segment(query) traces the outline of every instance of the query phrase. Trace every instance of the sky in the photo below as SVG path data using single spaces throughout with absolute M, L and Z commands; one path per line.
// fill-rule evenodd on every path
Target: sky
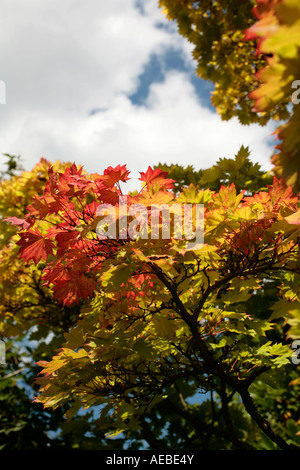
M 0 78 L 6 85 L 5 104 L 0 104 L 0 168 L 5 160 L 2 154 L 21 155 L 24 169 L 29 170 L 43 157 L 52 162 L 57 160 L 73 162 L 84 167 L 89 172 L 102 173 L 106 167 L 126 164 L 132 178 L 128 190 L 137 186 L 139 173 L 158 163 L 193 165 L 195 169 L 208 168 L 222 157 L 234 157 L 241 145 L 249 146 L 252 160 L 261 164 L 264 169 L 270 169 L 269 159 L 272 152 L 272 124 L 262 127 L 255 125 L 243 126 L 235 119 L 228 122 L 222 121 L 210 104 L 210 93 L 213 89 L 213 85 L 196 77 L 191 45 L 177 33 L 176 24 L 167 20 L 155 0 L 0 0 Z

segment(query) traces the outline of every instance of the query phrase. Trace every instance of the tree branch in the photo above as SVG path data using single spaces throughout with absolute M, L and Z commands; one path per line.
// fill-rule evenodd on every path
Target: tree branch
M 255 378 L 255 374 L 247 381 L 240 381 L 226 372 L 222 366 L 213 356 L 199 332 L 197 321 L 195 321 L 195 316 L 188 313 L 181 301 L 176 290 L 176 286 L 171 283 L 157 266 L 151 265 L 156 275 L 167 288 L 172 296 L 178 312 L 183 320 L 186 322 L 190 329 L 194 340 L 205 363 L 204 366 L 207 372 L 219 378 L 221 382 L 230 386 L 240 394 L 246 409 L 249 414 L 258 425 L 261 430 L 274 442 L 283 450 L 291 449 L 295 448 L 300 449 L 297 447 L 288 445 L 271 427 L 270 423 L 262 417 L 255 405 L 249 392 L 248 388 Z
M 244 405 L 247 411 L 252 418 L 263 432 L 275 443 L 283 450 L 288 450 L 295 449 L 299 450 L 299 447 L 287 444 L 271 427 L 270 423 L 262 417 L 253 401 L 253 400 L 247 388 L 245 387 L 238 387 L 240 388 L 239 392 L 241 396 Z

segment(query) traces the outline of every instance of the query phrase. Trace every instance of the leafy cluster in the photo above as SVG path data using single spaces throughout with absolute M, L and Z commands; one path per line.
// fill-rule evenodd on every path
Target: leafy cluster
M 1 432 L 0 437 L 0 448 L 11 450 L 38 449 L 75 446 L 78 437 L 73 426 L 72 440 L 65 433 L 64 440 L 58 439 L 57 428 L 63 424 L 63 410 L 58 410 L 54 413 L 44 412 L 41 406 L 32 407 L 32 398 L 35 392 L 34 380 L 37 372 L 35 362 L 41 358 L 51 358 L 54 349 L 60 345 L 62 340 L 62 332 L 69 328 L 76 317 L 74 314 L 77 309 L 62 309 L 42 284 L 40 266 L 29 266 L 18 257 L 17 234 L 18 226 L 7 222 L 19 222 L 23 219 L 32 197 L 43 193 L 48 176 L 48 168 L 50 164 L 46 159 L 42 159 L 31 171 L 24 171 L 17 156 L 7 155 L 6 170 L 2 171 L 0 186 L 0 223 L 1 227 L 0 244 L 0 337 L 5 343 L 5 356 L 6 364 L 1 366 L 0 409 Z M 54 168 L 63 170 L 69 165 L 58 162 L 52 164 Z M 84 438 L 81 434 L 79 442 Z M 37 348 L 36 340 L 40 341 Z
M 256 54 L 256 46 L 254 40 L 245 41 L 245 31 L 255 23 L 255 18 L 252 14 L 252 9 L 257 3 L 253 0 L 238 2 L 234 0 L 220 0 L 216 1 L 204 0 L 199 1 L 187 0 L 160 0 L 159 5 L 170 20 L 176 21 L 180 34 L 187 38 L 189 42 L 194 45 L 193 56 L 196 62 L 196 71 L 198 76 L 215 84 L 215 88 L 212 94 L 212 102 L 222 119 L 228 120 L 235 116 L 244 124 L 255 122 L 265 124 L 270 118 L 277 119 L 284 119 L 288 116 L 287 111 L 287 101 L 280 103 L 263 115 L 258 115 L 253 109 L 254 101 L 248 94 L 259 86 L 259 82 L 255 74 L 266 66 L 266 57 L 264 53 Z
M 1 278 L 0 291 L 0 323 L 2 335 L 7 338 L 26 333 L 32 327 L 42 326 L 51 323 L 53 328 L 59 330 L 67 328 L 72 324 L 72 316 L 70 311 L 66 313 L 52 301 L 52 297 L 44 287 L 41 281 L 41 271 L 33 266 L 26 266 L 23 259 L 18 256 L 19 247 L 16 243 L 19 238 L 17 234 L 18 228 L 27 227 L 29 222 L 24 222 L 24 217 L 31 199 L 44 192 L 45 186 L 48 179 L 48 170 L 50 163 L 44 158 L 30 171 L 22 171 L 20 175 L 14 174 L 8 179 L 2 181 L 0 187 L 0 202 L 1 226 L 0 251 L 1 261 L 0 274 Z M 51 165 L 57 171 L 66 169 L 67 165 L 57 162 Z
M 254 12 L 258 20 L 253 26 L 246 31 L 246 39 L 258 40 L 257 53 L 269 54 L 268 65 L 258 72 L 257 77 L 261 85 L 249 96 L 255 100 L 255 110 L 262 114 L 267 113 L 282 103 L 289 101 L 292 108 L 287 122 L 277 129 L 278 138 L 281 142 L 277 147 L 278 151 L 273 157 L 276 174 L 284 178 L 287 184 L 294 186 L 296 191 L 300 189 L 299 161 L 300 157 L 299 152 L 300 143 L 299 136 L 300 110 L 298 103 L 294 103 L 291 97 L 293 93 L 293 85 L 299 78 L 300 44 L 300 7 L 299 2 L 292 0 L 271 0 L 267 2 L 260 0 Z
M 38 382 L 41 390 L 35 401 L 53 409 L 71 402 L 72 406 L 67 415 L 71 418 L 81 407 L 100 406 L 100 425 L 114 435 L 126 430 L 137 432 L 146 426 L 145 418 L 157 404 L 168 397 L 168 390 L 182 381 L 195 383 L 197 388 L 205 391 L 214 390 L 224 397 L 226 388 L 239 394 L 248 412 L 269 437 L 282 447 L 287 445 L 264 421 L 257 411 L 248 390 L 260 375 L 290 365 L 292 350 L 286 338 L 275 342 L 271 335 L 278 322 L 289 318 L 291 310 L 299 309 L 299 199 L 276 178 L 272 186 L 251 196 L 236 192 L 234 184 L 223 186 L 216 192 L 206 189 L 200 190 L 192 184 L 177 195 L 173 193 L 173 181 L 161 170 L 148 168 L 147 172 L 141 173 L 142 189 L 127 198 L 129 208 L 146 207 L 148 220 L 154 215 L 152 209 L 156 204 L 204 205 L 204 245 L 188 250 L 185 239 L 169 238 L 151 239 L 150 224 L 146 225 L 149 237 L 142 237 L 142 219 L 129 219 L 139 227 L 135 240 L 118 232 L 116 238 L 104 238 L 96 231 L 102 216 L 97 215 L 97 207 L 108 202 L 116 208 L 117 222 L 121 224 L 120 199 L 122 195 L 119 182 L 128 180 L 127 166 L 110 167 L 101 175 L 88 175 L 74 164 L 58 174 L 51 167 L 44 195 L 34 198 L 23 221 L 15 222 L 21 226 L 19 245 L 21 257 L 30 263 L 43 262 L 42 278 L 57 300 L 64 305 L 81 305 L 80 314 L 76 322 L 65 334 L 65 342 L 51 361 L 39 361 L 42 370 Z M 278 282 L 279 298 L 271 308 L 269 317 L 261 318 L 247 312 L 247 303 L 269 278 Z
M 295 103 L 293 99 L 294 85 L 298 83 L 300 34 L 300 8 L 298 0 L 263 0 L 239 2 L 235 0 L 204 1 L 180 0 L 160 0 L 159 4 L 169 19 L 177 22 L 179 32 L 194 45 L 193 55 L 196 61 L 196 72 L 203 79 L 211 80 L 216 86 L 212 96 L 212 102 L 222 119 L 228 120 L 236 115 L 243 124 L 258 122 L 263 125 L 271 119 L 283 121 L 276 132 L 279 141 L 272 159 L 277 177 L 283 177 L 287 184 L 295 188 L 296 193 L 299 189 L 299 113 L 298 98 Z
M 289 120 L 278 129 L 279 152 L 273 156 L 274 172 L 265 173 L 249 159 L 249 149 L 242 147 L 234 158 L 220 158 L 212 168 L 204 169 L 161 164 L 140 173 L 141 188 L 127 195 L 121 193 L 130 173 L 126 166 L 109 167 L 101 174 L 90 174 L 75 164 L 41 160 L 32 171 L 22 171 L 17 157 L 8 155 L 7 172 L 1 172 L 0 193 L 0 334 L 5 339 L 7 368 L 0 387 L 0 448 L 123 448 L 125 441 L 135 449 L 147 444 L 152 449 L 300 449 L 299 376 L 293 341 L 300 338 L 300 267 L 299 242 L 300 232 L 298 107 L 290 104 L 290 92 L 299 68 L 299 28 L 300 8 L 297 0 L 218 1 L 160 0 L 159 4 L 170 19 L 177 21 L 180 33 L 193 43 L 198 75 L 215 83 L 212 101 L 224 120 L 237 116 L 242 123 L 265 123 L 270 119 Z M 204 243 L 192 244 L 186 234 L 192 232 L 198 241 L 199 220 L 203 221 Z M 185 226 L 182 216 L 185 205 L 191 209 Z M 36 397 L 33 405 L 27 391 L 28 385 Z M 103 439 L 107 436 L 120 436 L 116 440 Z M 203 220 L 197 209 L 203 207 Z
M 168 171 L 169 176 L 174 179 L 174 192 L 180 192 L 192 183 L 199 188 L 204 189 L 209 189 L 214 191 L 218 191 L 222 185 L 229 185 L 234 183 L 237 192 L 246 191 L 248 195 L 253 194 L 259 190 L 267 189 L 267 185 L 272 185 L 273 179 L 272 173 L 263 171 L 258 163 L 253 163 L 250 158 L 250 154 L 249 149 L 242 146 L 234 158 L 221 158 L 211 167 L 204 170 L 196 170 L 190 165 L 184 168 L 182 165 L 176 164 L 169 165 L 160 163 L 154 168 L 160 168 L 165 171 Z

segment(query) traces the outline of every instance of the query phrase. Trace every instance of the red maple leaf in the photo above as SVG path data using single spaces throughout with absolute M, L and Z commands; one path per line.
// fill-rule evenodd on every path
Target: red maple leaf
M 174 187 L 172 183 L 176 180 L 174 180 L 167 178 L 168 172 L 165 172 L 160 169 L 156 169 L 154 170 L 149 166 L 146 172 L 140 172 L 141 178 L 140 176 L 139 180 L 145 182 L 146 184 L 159 182 L 161 184 L 160 185 L 164 186 L 169 189 Z
M 33 260 L 36 264 L 42 259 L 47 260 L 49 255 L 53 254 L 53 249 L 54 245 L 52 241 L 44 238 L 37 228 L 35 231 L 31 230 L 26 231 L 19 234 L 21 238 L 17 243 L 21 248 L 19 254 L 26 261 Z
M 12 217 L 11 217 L 3 219 L 3 221 L 6 221 L 21 228 L 23 230 L 25 230 L 29 228 L 32 224 L 31 222 L 25 219 L 18 218 L 14 216 Z
M 127 170 L 126 165 L 120 166 L 122 165 L 119 165 L 114 168 L 110 166 L 106 169 L 104 171 L 104 175 L 100 177 L 102 181 L 105 186 L 110 188 L 114 186 L 117 182 L 121 181 L 125 182 L 129 179 L 128 174 L 129 176 L 130 171 Z
M 101 193 L 101 199 L 103 203 L 105 203 L 115 205 L 118 203 L 120 194 L 119 193 L 115 188 L 104 190 L 102 188 Z
M 27 206 L 27 209 L 30 214 L 41 219 L 45 218 L 48 215 L 52 213 L 58 213 L 63 207 L 60 201 L 59 201 L 51 195 L 47 196 L 48 195 L 40 197 L 33 196 L 31 200 L 31 204 Z
M 69 281 L 72 277 L 72 275 L 70 271 L 66 268 L 59 262 L 55 261 L 50 263 L 44 272 L 42 279 L 45 281 L 43 285 L 49 287 L 50 284 L 56 284 L 60 282 L 61 281 Z
M 70 306 L 73 304 L 78 304 L 81 299 L 86 299 L 93 294 L 97 287 L 97 283 L 94 279 L 83 276 L 74 276 L 69 280 L 61 280 L 57 282 L 53 287 L 54 295 L 53 297 L 58 299 L 64 306 Z

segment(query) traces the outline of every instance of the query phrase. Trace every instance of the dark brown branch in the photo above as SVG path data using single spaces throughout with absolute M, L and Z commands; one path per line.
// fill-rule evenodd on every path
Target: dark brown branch
M 163 406 L 168 408 L 183 418 L 192 425 L 195 430 L 199 436 L 203 436 L 205 439 L 205 434 L 210 437 L 214 435 L 218 437 L 226 440 L 232 443 L 232 436 L 225 431 L 222 431 L 218 426 L 214 426 L 214 424 L 209 424 L 205 422 L 200 419 L 192 412 L 188 410 L 181 408 L 168 398 L 163 401 Z M 247 449 L 251 448 L 247 444 L 237 440 L 238 444 L 237 447 L 240 449 Z
M 177 292 L 176 285 L 172 284 L 166 277 L 164 273 L 156 266 L 151 265 L 157 276 L 169 291 L 176 306 L 177 311 L 190 328 L 193 338 L 205 363 L 204 366 L 207 372 L 219 378 L 222 383 L 229 385 L 232 389 L 237 391 L 241 396 L 246 410 L 264 433 L 283 450 L 295 448 L 287 444 L 271 427 L 270 423 L 262 417 L 254 403 L 248 390 L 250 383 L 252 383 L 255 377 L 253 374 L 250 381 L 241 381 L 227 373 L 222 366 L 213 356 L 199 332 L 197 321 L 195 321 L 195 317 L 190 315 L 182 303 Z
M 299 448 L 288 444 L 272 429 L 270 424 L 267 420 L 262 417 L 253 401 L 253 400 L 247 388 L 245 387 L 240 387 L 239 393 L 240 393 L 243 403 L 246 409 L 249 414 L 259 427 L 272 441 L 278 445 L 280 449 L 285 450 L 290 450 L 295 449 L 300 450 Z
M 226 389 L 226 385 L 222 381 L 221 386 L 220 392 L 222 407 L 222 414 L 227 428 L 233 444 L 234 444 L 237 449 L 245 449 L 246 447 L 245 443 L 240 442 L 236 435 L 235 431 L 230 415 L 228 407 L 229 397 L 227 396 Z

